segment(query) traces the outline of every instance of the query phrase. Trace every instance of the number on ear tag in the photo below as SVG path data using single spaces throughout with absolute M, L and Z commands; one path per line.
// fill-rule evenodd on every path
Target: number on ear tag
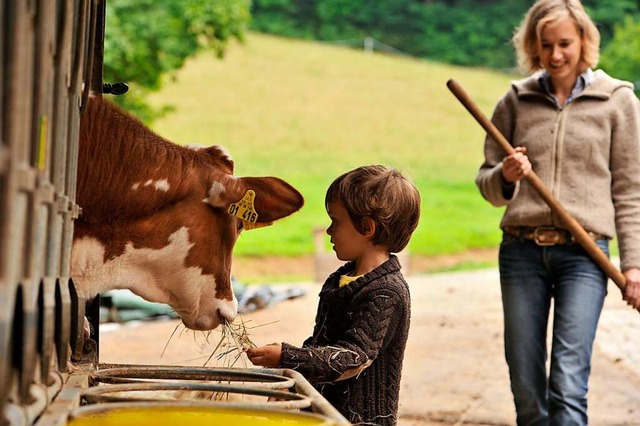
M 255 192 L 252 190 L 248 190 L 242 199 L 237 202 L 230 205 L 228 209 L 228 213 L 243 220 L 244 222 L 255 223 L 257 222 L 258 216 L 254 206 Z
M 230 205 L 228 209 L 228 213 L 242 220 L 243 220 L 243 228 L 248 230 L 271 225 L 272 223 L 257 223 L 258 214 L 254 206 L 255 193 L 252 189 L 247 191 L 243 198 L 237 202 Z

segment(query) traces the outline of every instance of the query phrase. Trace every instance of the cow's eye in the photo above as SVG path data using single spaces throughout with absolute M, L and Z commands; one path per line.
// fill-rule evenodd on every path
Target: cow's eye
M 244 222 L 241 220 L 237 220 L 237 232 L 240 233 L 244 228 Z

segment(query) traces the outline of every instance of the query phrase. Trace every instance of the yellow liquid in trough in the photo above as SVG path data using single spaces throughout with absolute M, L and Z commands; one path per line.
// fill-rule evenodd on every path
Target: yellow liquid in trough
M 151 408 L 125 408 L 109 410 L 104 412 L 85 415 L 73 419 L 66 425 L 73 426 L 156 426 L 164 425 L 181 426 L 254 426 L 299 425 L 330 426 L 335 424 L 329 420 L 291 413 L 283 412 L 274 412 L 266 410 L 226 409 L 198 407 L 155 407 Z

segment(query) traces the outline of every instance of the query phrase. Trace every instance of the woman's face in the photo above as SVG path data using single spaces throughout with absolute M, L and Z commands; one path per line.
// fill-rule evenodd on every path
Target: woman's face
M 542 31 L 538 48 L 540 61 L 542 66 L 549 74 L 554 86 L 565 85 L 572 87 L 582 71 L 581 66 L 582 41 L 575 23 L 571 18 L 566 18 L 545 25 Z

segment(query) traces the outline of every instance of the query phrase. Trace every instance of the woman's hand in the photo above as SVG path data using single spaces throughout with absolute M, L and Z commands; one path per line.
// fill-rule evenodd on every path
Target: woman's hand
M 623 292 L 623 298 L 627 303 L 629 305 L 636 309 L 640 309 L 640 269 L 634 268 L 627 270 L 623 273 L 626 279 L 626 286 Z
M 532 169 L 531 163 L 526 155 L 526 147 L 515 147 L 515 153 L 504 158 L 503 161 L 502 173 L 503 179 L 507 182 L 515 182 L 520 180 L 526 176 Z
M 265 346 L 247 349 L 246 353 L 250 361 L 255 365 L 274 368 L 279 367 L 281 360 L 281 355 L 282 347 L 280 343 L 273 343 Z

